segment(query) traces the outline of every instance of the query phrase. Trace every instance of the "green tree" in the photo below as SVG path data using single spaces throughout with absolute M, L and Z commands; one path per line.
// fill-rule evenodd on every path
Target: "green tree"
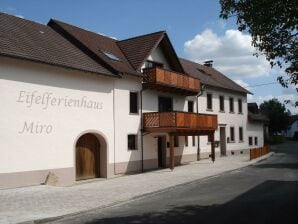
M 257 56 L 263 53 L 272 66 L 278 66 L 285 70 L 285 76 L 279 76 L 278 80 L 283 87 L 288 87 L 289 84 L 298 85 L 298 4 L 298 0 L 220 0 L 221 7 L 220 18 L 227 19 L 231 17 L 236 17 L 236 22 L 238 26 L 238 30 L 250 33 L 252 37 L 252 45 L 258 49 L 259 53 L 256 53 Z M 296 85 L 296 89 L 298 93 L 298 89 Z
M 260 112 L 268 117 L 270 121 L 269 122 L 269 133 L 271 136 L 280 132 L 288 129 L 289 125 L 290 117 L 290 111 L 285 108 L 285 105 L 280 102 L 276 99 L 275 98 L 268 101 L 264 101 L 260 106 Z

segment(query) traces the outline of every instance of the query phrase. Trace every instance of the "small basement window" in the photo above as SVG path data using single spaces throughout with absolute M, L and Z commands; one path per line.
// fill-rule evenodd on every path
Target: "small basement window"
M 118 57 L 113 54 L 113 53 L 105 51 L 102 51 L 103 54 L 107 57 L 112 60 L 119 61 L 121 61 Z
M 130 134 L 128 136 L 128 149 L 131 150 L 137 150 L 137 136 L 138 135 Z

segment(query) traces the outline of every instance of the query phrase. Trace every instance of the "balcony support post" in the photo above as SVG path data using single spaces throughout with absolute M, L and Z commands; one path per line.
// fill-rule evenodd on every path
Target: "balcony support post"
M 211 145 L 211 154 L 212 162 L 216 161 L 215 160 L 215 146 L 214 137 L 214 133 L 213 131 L 210 135 Z
M 174 168 L 175 162 L 174 147 L 174 137 L 171 133 L 169 136 L 170 140 L 170 169 L 173 170 Z

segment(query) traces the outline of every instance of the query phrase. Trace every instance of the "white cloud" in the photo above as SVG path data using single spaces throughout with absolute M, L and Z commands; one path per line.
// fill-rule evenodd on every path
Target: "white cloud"
M 14 15 L 17 17 L 24 19 L 25 17 L 21 15 Z
M 236 79 L 251 78 L 268 75 L 271 70 L 270 64 L 266 60 L 264 56 L 256 57 L 252 55 L 257 51 L 251 44 L 251 35 L 244 34 L 237 30 L 227 30 L 223 36 L 219 36 L 210 29 L 206 29 L 201 33 L 197 35 L 191 40 L 184 43 L 184 50 L 191 60 L 201 63 L 206 60 L 214 60 L 214 67 L 231 78 Z
M 250 85 L 242 80 L 238 79 L 236 80 L 232 80 L 234 81 L 239 85 L 248 90 L 251 91 L 251 88 L 247 86 L 249 86 Z
M 111 38 L 115 40 L 117 40 L 117 38 L 112 36 L 107 35 L 99 32 L 97 32 L 97 34 L 107 37 Z

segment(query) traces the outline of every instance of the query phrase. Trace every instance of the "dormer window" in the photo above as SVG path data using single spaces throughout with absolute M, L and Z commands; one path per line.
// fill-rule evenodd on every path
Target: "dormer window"
M 145 63 L 145 68 L 147 68 L 158 67 L 163 68 L 164 66 L 162 63 L 149 60 L 146 60 Z
M 112 60 L 119 61 L 121 61 L 118 57 L 113 54 L 113 53 L 105 51 L 102 51 L 103 54 L 107 57 Z

